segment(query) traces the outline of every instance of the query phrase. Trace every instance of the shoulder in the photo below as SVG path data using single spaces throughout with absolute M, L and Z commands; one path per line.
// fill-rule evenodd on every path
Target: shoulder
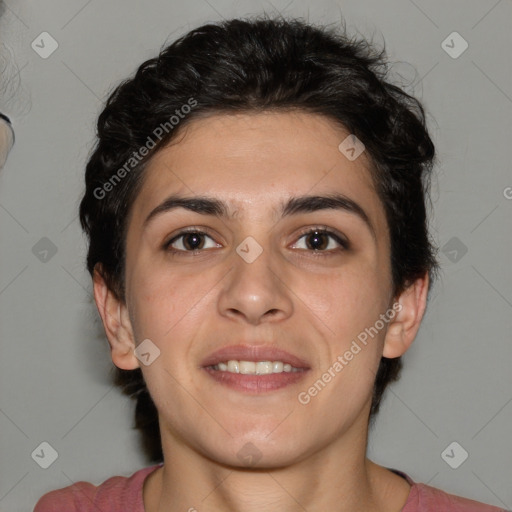
M 93 485 L 87 482 L 81 481 L 64 488 L 49 492 L 40 498 L 35 507 L 33 512 L 60 512 L 64 510 L 68 512 L 76 512 L 96 511 L 109 504 L 109 510 L 131 510 L 135 512 L 144 512 L 142 491 L 145 478 L 152 472 L 162 465 L 158 464 L 153 466 L 144 468 L 134 473 L 130 477 L 115 476 L 110 478 L 98 486 Z
M 459 496 L 454 495 L 422 483 L 416 483 L 407 475 L 400 472 L 407 480 L 411 485 L 409 497 L 401 512 L 436 512 L 440 511 L 459 512 L 507 512 L 505 509 L 485 504 Z

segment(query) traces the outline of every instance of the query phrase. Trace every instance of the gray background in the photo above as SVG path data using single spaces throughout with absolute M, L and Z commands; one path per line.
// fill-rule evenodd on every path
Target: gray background
M 138 434 L 132 430 L 133 403 L 109 384 L 110 356 L 91 299 L 91 281 L 84 269 L 85 245 L 77 219 L 77 206 L 82 188 L 84 165 L 93 141 L 95 120 L 111 87 L 156 53 L 162 45 L 204 22 L 268 11 L 332 24 L 344 15 L 349 31 L 384 40 L 406 88 L 424 100 L 440 160 L 433 186 L 433 235 L 441 248 L 442 278 L 435 287 L 422 330 L 407 356 L 401 381 L 390 388 L 370 440 L 369 454 L 376 462 L 406 471 L 412 478 L 456 494 L 512 509 L 511 458 L 512 383 L 511 364 L 512 300 L 511 245 L 512 179 L 510 158 L 512 106 L 512 2 L 508 0 L 451 1 L 353 0 L 340 2 L 191 0 L 187 2 L 116 0 L 52 0 L 37 2 L 8 0 L 0 24 L 1 86 L 6 92 L 1 99 L 0 109 L 13 118 L 17 142 L 0 177 L 0 433 L 0 511 L 30 511 L 41 494 L 83 479 L 98 484 L 113 475 L 128 475 L 147 464 L 138 445 Z M 59 457 L 48 469 L 42 469 L 30 455 L 44 440 L 54 447 Z M 440 455 L 455 440 L 470 454 L 461 466 L 453 470 Z M 451 58 L 440 44 L 455 30 L 470 44 L 459 58 Z M 58 42 L 58 49 L 45 60 L 30 45 L 45 30 Z M 51 246 L 44 236 L 54 244 L 57 253 L 40 251 Z M 446 43 L 459 50 L 460 41 Z M 454 450 L 452 460 L 460 457 L 460 449 Z

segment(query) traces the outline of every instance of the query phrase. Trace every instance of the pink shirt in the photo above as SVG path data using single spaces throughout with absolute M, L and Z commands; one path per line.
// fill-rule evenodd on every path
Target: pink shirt
M 33 512 L 95 512 L 99 510 L 107 512 L 144 512 L 142 489 L 145 478 L 163 464 L 159 464 L 136 471 L 131 477 L 113 476 L 99 486 L 84 482 L 79 482 L 65 488 L 47 493 L 38 502 Z M 401 472 L 396 472 L 406 478 L 411 486 L 409 497 L 401 512 L 504 512 L 504 509 L 482 504 L 475 501 L 455 496 L 421 483 L 414 483 L 410 477 Z

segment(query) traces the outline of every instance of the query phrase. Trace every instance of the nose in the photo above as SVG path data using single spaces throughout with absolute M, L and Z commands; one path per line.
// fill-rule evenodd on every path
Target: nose
M 272 257 L 269 250 L 264 250 L 254 261 L 246 260 L 234 252 L 233 257 L 233 269 L 228 274 L 218 300 L 219 313 L 223 316 L 233 320 L 256 325 L 267 322 L 278 322 L 287 318 L 293 313 L 293 302 L 291 298 L 291 292 L 284 280 L 283 269 L 279 268 L 277 259 Z

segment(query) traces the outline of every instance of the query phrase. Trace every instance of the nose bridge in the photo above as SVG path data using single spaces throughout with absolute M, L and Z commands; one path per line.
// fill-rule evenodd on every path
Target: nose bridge
M 220 313 L 226 316 L 243 317 L 248 323 L 257 324 L 268 318 L 280 319 L 288 317 L 292 310 L 292 303 L 289 295 L 279 276 L 280 272 L 279 258 L 274 254 L 272 248 L 260 237 L 261 244 L 253 237 L 249 236 L 242 241 L 233 252 L 232 257 L 233 271 L 229 273 L 228 280 L 219 300 Z

